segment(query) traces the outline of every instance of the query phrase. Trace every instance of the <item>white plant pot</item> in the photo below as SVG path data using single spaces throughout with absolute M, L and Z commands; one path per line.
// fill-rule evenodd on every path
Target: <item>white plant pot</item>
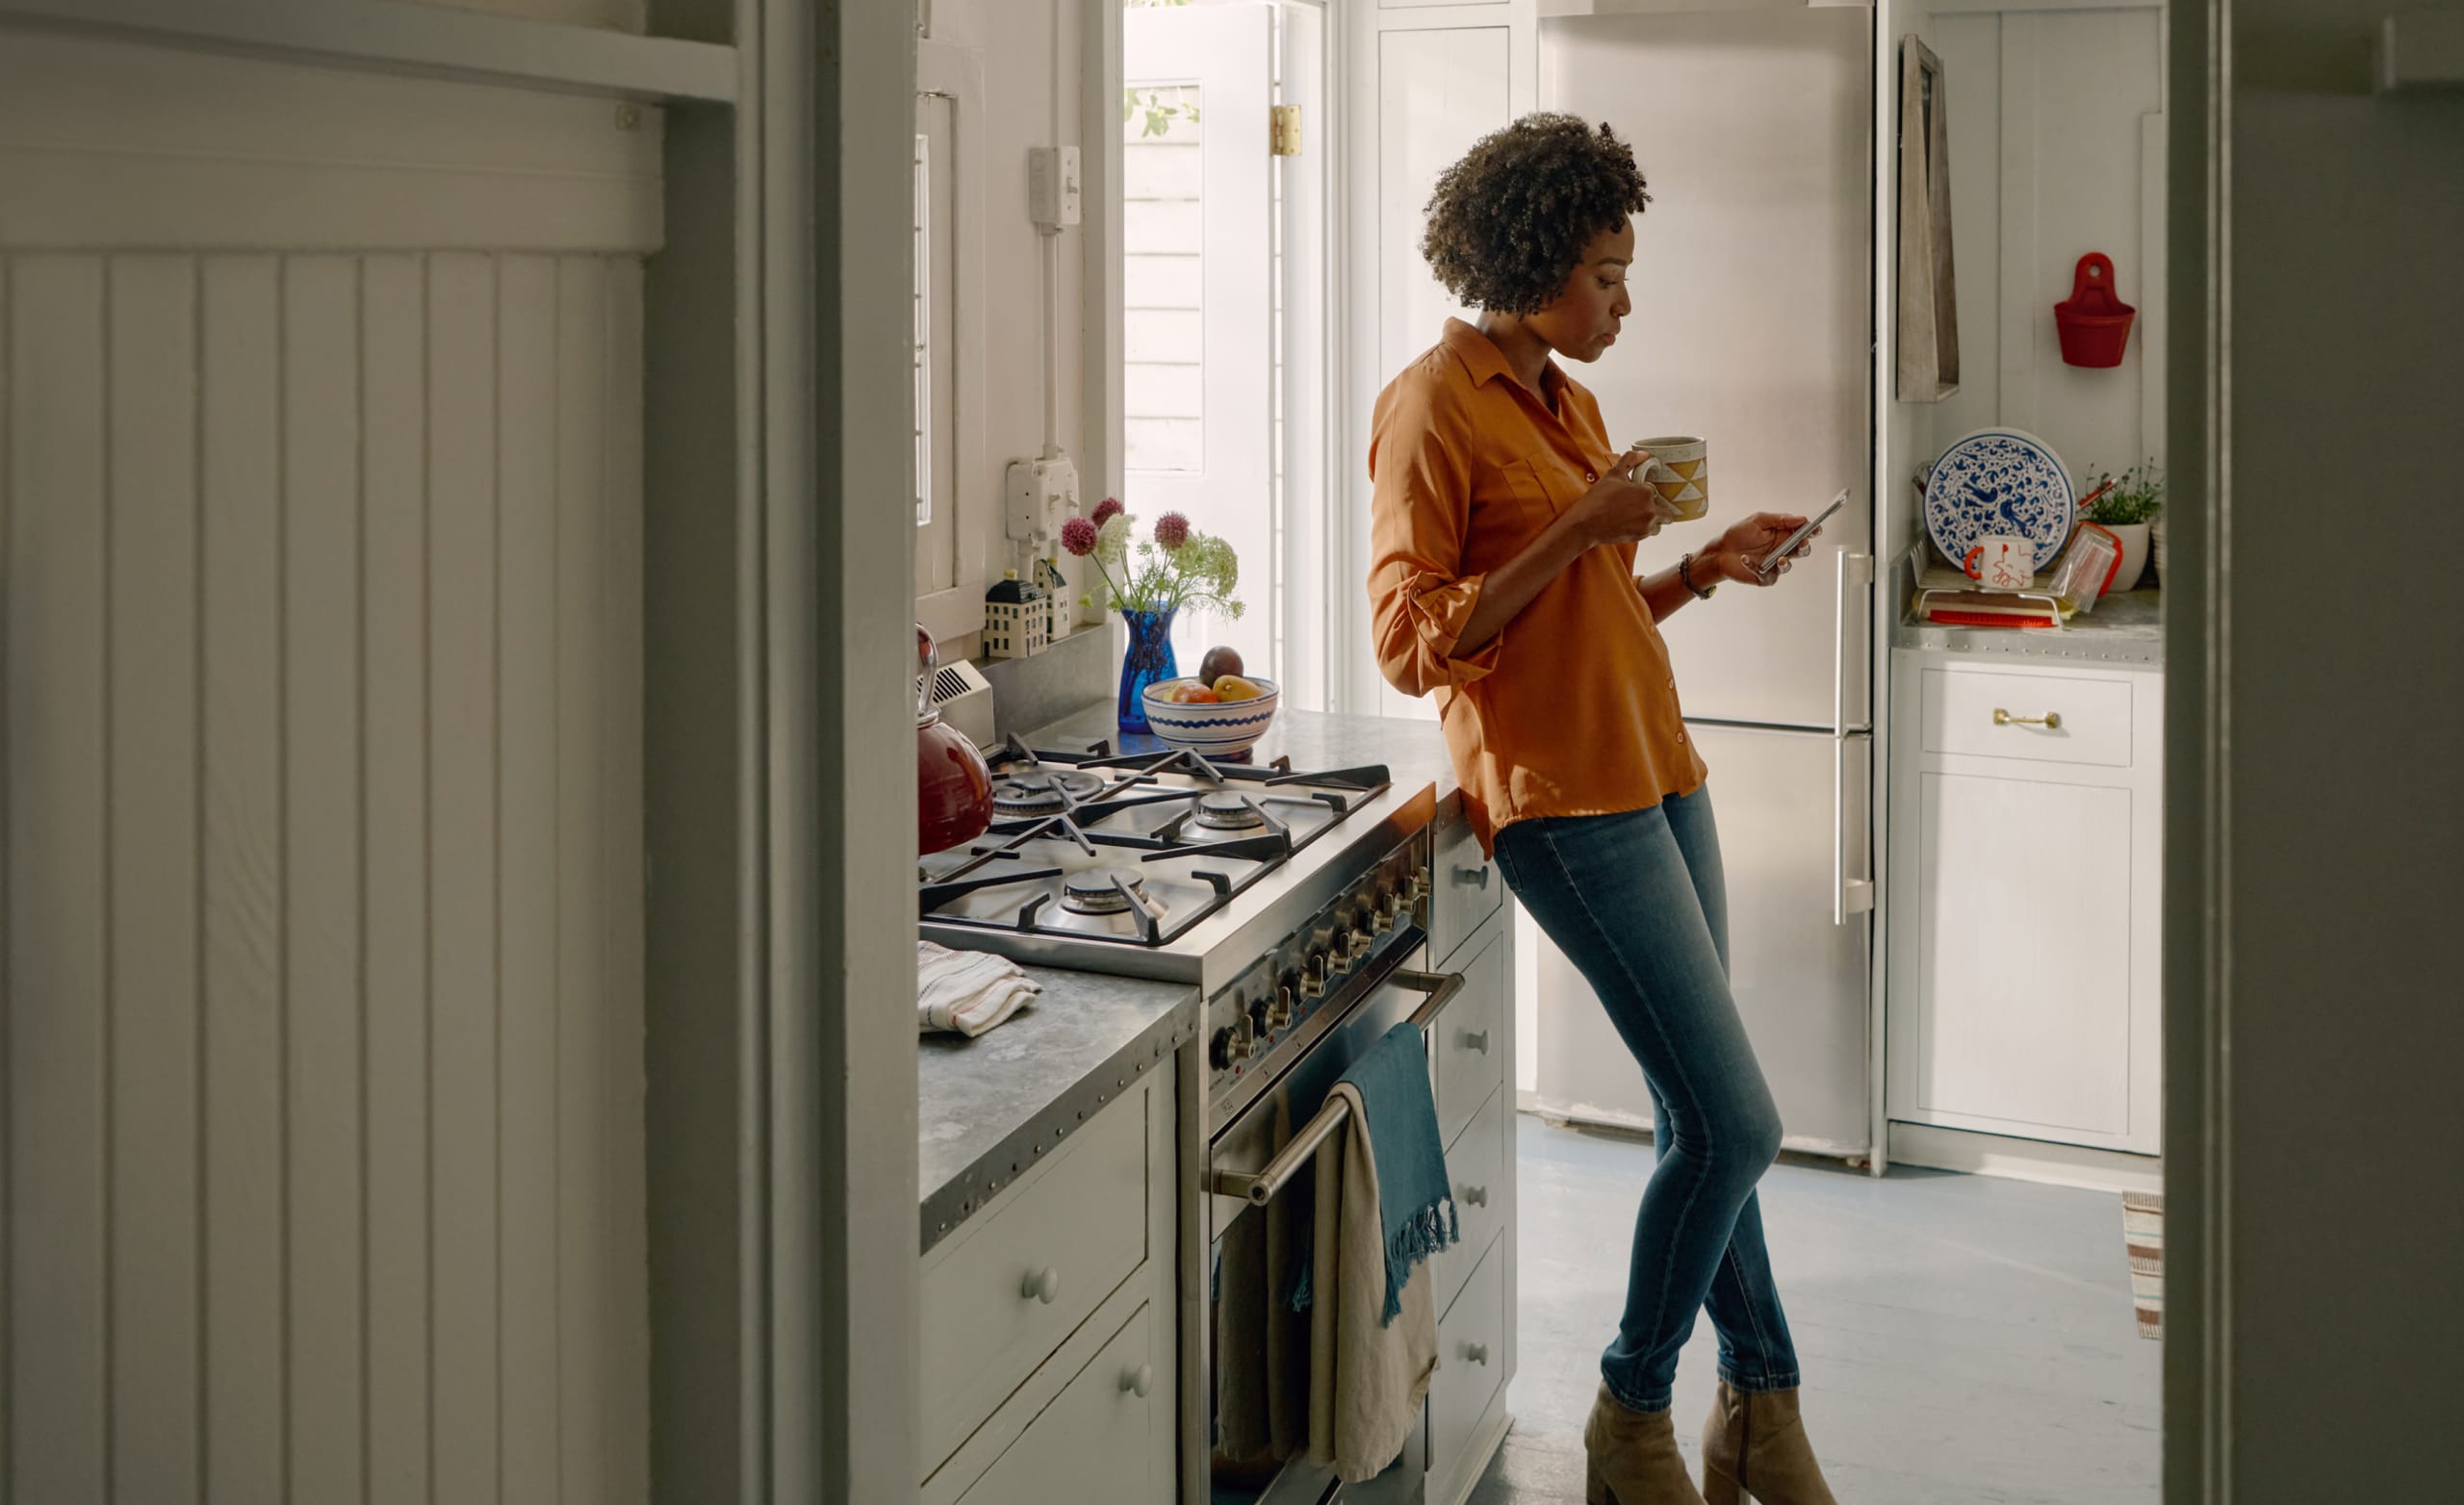
M 2150 523 L 2104 524 L 2116 537 L 2120 547 L 2120 558 L 2107 595 L 2120 595 L 2136 588 L 2147 562 L 2150 545 Z

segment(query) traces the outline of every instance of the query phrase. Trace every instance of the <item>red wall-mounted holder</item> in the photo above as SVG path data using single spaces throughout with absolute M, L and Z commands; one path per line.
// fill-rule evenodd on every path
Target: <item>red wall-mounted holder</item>
M 2137 312 L 2133 306 L 2120 302 L 2114 291 L 2114 270 L 2110 259 L 2097 251 L 2081 256 L 2074 270 L 2074 285 L 2070 298 L 2056 305 L 2055 314 L 2063 359 L 2068 365 L 2087 368 L 2111 368 L 2120 364 Z

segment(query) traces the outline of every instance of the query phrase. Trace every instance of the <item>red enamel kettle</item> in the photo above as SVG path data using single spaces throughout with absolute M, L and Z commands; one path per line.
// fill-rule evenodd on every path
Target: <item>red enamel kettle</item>
M 984 757 L 969 738 L 942 721 L 933 701 L 932 682 L 937 668 L 937 645 L 921 624 L 916 626 L 918 660 L 918 696 L 916 715 L 918 772 L 918 855 L 937 853 L 968 841 L 987 831 L 994 814 L 991 778 Z

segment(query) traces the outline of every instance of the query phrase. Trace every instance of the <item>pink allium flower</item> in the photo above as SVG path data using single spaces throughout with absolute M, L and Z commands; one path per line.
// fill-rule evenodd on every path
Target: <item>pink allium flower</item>
M 1120 514 L 1125 511 L 1124 505 L 1117 499 L 1113 497 L 1106 497 L 1094 508 L 1091 518 L 1092 524 L 1099 527 L 1113 517 Z
M 1073 517 L 1065 522 L 1061 534 L 1062 546 L 1073 556 L 1085 557 L 1092 553 L 1097 546 L 1098 534 L 1098 523 L 1083 517 Z
M 1154 538 L 1157 545 L 1168 551 L 1177 551 L 1188 542 L 1191 532 L 1191 523 L 1184 514 L 1168 512 L 1159 517 L 1154 526 Z

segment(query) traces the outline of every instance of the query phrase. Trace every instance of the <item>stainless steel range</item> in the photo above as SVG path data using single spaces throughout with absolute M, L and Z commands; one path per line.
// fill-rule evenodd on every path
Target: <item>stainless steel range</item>
M 1181 752 L 1116 756 L 1106 744 L 1076 752 L 1031 751 L 1014 739 L 990 752 L 997 820 L 980 841 L 920 859 L 922 932 L 946 946 L 997 952 L 1032 964 L 1195 982 L 1206 998 L 1190 1170 L 1198 1187 L 1183 1281 L 1206 1293 L 1204 1324 L 1184 1334 L 1185 1497 L 1242 1501 L 1329 1500 L 1332 1479 L 1292 1453 L 1291 1425 L 1260 1427 L 1263 1412 L 1297 1418 L 1305 1441 L 1307 1395 L 1245 1393 L 1265 1365 L 1267 1298 L 1224 1300 L 1227 1261 L 1236 1286 L 1286 1186 L 1314 1187 L 1309 1170 L 1341 1124 L 1327 1095 L 1346 1068 L 1399 1021 L 1427 1022 L 1461 983 L 1424 973 L 1434 792 L 1425 786 L 1397 791 L 1382 766 L 1316 771 L 1219 762 Z M 1418 1478 L 1407 1468 L 1344 1499 L 1407 1498 Z

